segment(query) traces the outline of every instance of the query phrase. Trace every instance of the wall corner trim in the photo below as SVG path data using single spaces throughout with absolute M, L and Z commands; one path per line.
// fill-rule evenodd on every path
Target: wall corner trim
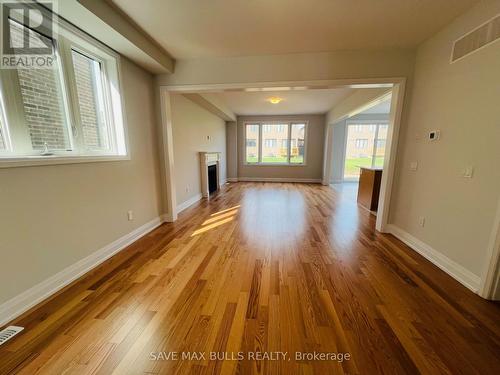
M 387 224 L 387 230 L 388 232 L 403 242 L 418 253 L 438 267 L 470 290 L 477 294 L 481 283 L 481 278 L 454 261 L 422 241 L 418 239 L 399 227 L 393 224 Z
M 171 222 L 175 221 L 173 219 L 173 215 L 170 213 L 165 213 L 160 216 L 160 218 L 163 224 L 163 222 Z
M 162 217 L 157 217 L 114 241 L 64 269 L 11 299 L 0 305 L 0 327 L 16 318 L 70 284 L 128 246 L 156 228 L 161 225 L 164 221 Z

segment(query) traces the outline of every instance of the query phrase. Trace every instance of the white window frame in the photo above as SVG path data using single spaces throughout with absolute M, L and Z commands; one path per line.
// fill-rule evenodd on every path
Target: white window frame
M 0 155 L 7 155 L 12 148 L 11 142 L 11 138 L 9 133 L 9 129 L 7 125 L 7 119 L 3 102 L 4 104 L 2 85 L 0 81 L 0 132 L 1 132 L 5 149 L 0 149 Z
M 4 141 L 7 146 L 6 150 L 0 150 L 0 168 L 13 167 L 79 163 L 130 160 L 124 100 L 122 90 L 120 55 L 111 49 L 79 29 L 62 19 L 55 16 L 53 21 L 57 23 L 57 33 L 53 36 L 61 78 L 61 91 L 67 119 L 68 133 L 72 150 L 68 151 L 49 150 L 54 155 L 44 156 L 37 150 L 32 150 L 28 127 L 24 117 L 24 109 L 16 70 L 3 69 L 1 73 L 0 86 L 0 96 L 2 111 Z M 83 136 L 72 56 L 72 49 L 100 63 L 106 118 L 106 126 L 110 148 L 109 151 L 83 148 Z M 39 11 L 48 12 L 42 6 Z
M 308 133 L 309 126 L 308 121 L 293 120 L 293 121 L 286 120 L 284 121 L 275 120 L 271 121 L 252 121 L 244 122 L 243 125 L 244 139 L 243 137 L 244 152 L 242 152 L 243 158 L 243 164 L 249 166 L 279 166 L 302 167 L 307 166 L 307 155 Z M 262 137 L 263 131 L 265 125 L 284 125 L 288 126 L 287 151 L 287 163 L 270 163 L 262 162 L 263 136 Z M 299 124 L 305 126 L 304 133 L 304 158 L 303 163 L 290 163 L 291 151 L 291 143 L 292 125 Z M 247 130 L 247 125 L 258 125 L 259 133 L 257 141 L 258 147 L 258 161 L 254 163 L 250 162 L 247 162 L 246 150 Z

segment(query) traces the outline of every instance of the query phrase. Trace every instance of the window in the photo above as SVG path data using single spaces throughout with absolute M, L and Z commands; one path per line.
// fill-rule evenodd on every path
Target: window
M 355 180 L 359 178 L 360 172 L 360 167 L 382 168 L 384 163 L 385 149 L 388 125 L 386 124 L 348 124 L 347 129 L 346 152 L 345 156 L 344 179 L 349 180 Z
M 17 69 L 17 81 L 20 91 L 24 117 L 29 133 L 31 144 L 33 150 L 70 150 L 71 148 L 66 110 L 64 106 L 61 82 L 62 78 L 62 72 L 59 66 L 53 69 Z M 52 57 L 56 58 L 54 46 L 54 41 L 41 34 L 29 29 L 15 21 L 10 20 L 12 45 L 22 45 L 23 32 L 28 29 L 29 44 L 37 46 L 45 42 L 52 46 Z M 22 48 L 16 48 L 16 53 L 23 53 Z
M 305 146 L 305 124 L 291 124 L 291 140 L 290 159 L 290 163 L 297 164 L 304 164 Z
M 259 125 L 249 124 L 245 124 L 246 136 L 246 155 L 245 157 L 246 163 L 257 163 L 259 160 L 259 145 L 257 141 L 259 138 Z
M 356 148 L 361 149 L 363 149 L 367 147 L 368 145 L 368 139 L 356 139 L 355 142 Z
M 262 133 L 262 155 L 261 162 L 266 163 L 288 163 L 288 147 L 282 147 L 283 141 L 288 140 L 288 125 L 284 124 L 264 124 L 262 128 L 267 130 Z
M 245 124 L 246 163 L 251 164 L 291 164 L 300 165 L 305 163 L 305 147 L 306 123 L 263 123 L 261 124 Z
M 21 160 L 36 164 L 41 160 L 78 157 L 98 157 L 97 161 L 109 156 L 120 157 L 127 156 L 118 70 L 118 57 L 116 53 L 64 21 L 59 19 L 58 33 L 51 38 L 42 33 L 27 27 L 16 19 L 9 19 L 11 43 L 17 57 L 25 54 L 24 45 L 44 47 L 52 46 L 53 67 L 27 67 L 7 69 L 1 69 L 0 122 L 0 162 L 3 166 L 14 165 Z M 24 37 L 28 37 L 29 43 L 24 43 Z M 43 7 L 40 12 L 48 12 Z
M 374 167 L 382 168 L 384 163 L 385 152 L 387 135 L 388 125 L 384 124 L 378 125 L 378 127 L 375 145 L 373 164 Z
M 82 140 L 85 148 L 97 150 L 101 149 L 104 150 L 109 150 L 109 137 L 107 133 L 108 129 L 106 117 L 106 112 L 104 100 L 104 89 L 102 77 L 103 73 L 101 63 L 79 51 L 72 50 L 72 57 L 78 100 L 78 109 L 80 116 L 80 123 L 82 135 Z

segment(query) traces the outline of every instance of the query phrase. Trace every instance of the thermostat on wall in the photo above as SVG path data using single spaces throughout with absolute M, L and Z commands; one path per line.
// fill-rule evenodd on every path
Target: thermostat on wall
M 440 131 L 438 130 L 433 130 L 429 132 L 429 136 L 428 136 L 431 141 L 439 140 L 440 136 Z

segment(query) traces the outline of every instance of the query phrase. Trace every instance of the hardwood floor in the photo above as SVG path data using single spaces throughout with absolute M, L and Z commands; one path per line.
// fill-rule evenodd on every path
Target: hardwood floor
M 47 302 L 12 323 L 26 327 L 22 334 L 0 347 L 0 373 L 41 374 L 337 374 L 415 374 L 500 374 L 500 307 L 473 294 L 392 236 L 374 232 L 375 217 L 356 205 L 351 195 L 320 185 L 266 183 L 236 183 L 228 186 L 209 203 L 204 201 L 183 212 L 176 223 L 163 225 L 127 248 Z M 338 357 L 327 360 L 295 359 L 296 353 L 339 353 Z M 228 357 L 223 360 L 209 360 L 211 352 Z M 182 357 L 182 352 L 191 352 L 191 360 Z M 273 357 L 252 359 L 259 355 Z M 238 361 L 239 351 L 245 359 Z

